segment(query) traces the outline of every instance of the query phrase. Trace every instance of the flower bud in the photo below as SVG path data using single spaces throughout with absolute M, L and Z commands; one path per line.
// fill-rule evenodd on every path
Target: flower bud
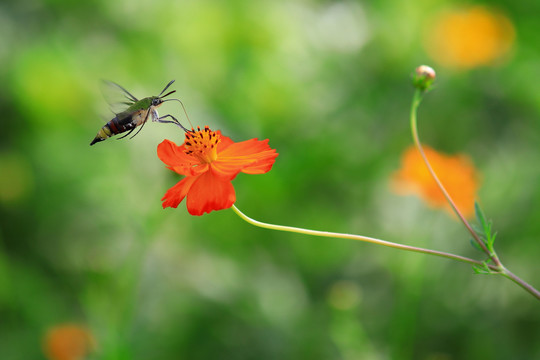
M 426 65 L 421 65 L 416 68 L 413 77 L 413 85 L 420 90 L 425 91 L 429 89 L 434 81 L 436 77 L 436 73 L 435 73 L 434 69 Z

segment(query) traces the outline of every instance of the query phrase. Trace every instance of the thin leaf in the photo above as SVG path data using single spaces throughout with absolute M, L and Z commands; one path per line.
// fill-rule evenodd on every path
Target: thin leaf
M 484 231 L 485 232 L 487 225 L 484 214 L 478 202 L 475 202 L 475 212 L 476 216 Z
M 484 274 L 482 275 L 490 274 L 490 272 L 489 270 L 485 270 L 484 268 L 477 265 L 473 265 L 473 271 L 477 274 Z
M 472 238 L 469 238 L 471 246 L 473 246 L 473 247 L 481 252 L 484 252 L 482 248 L 480 246 L 477 241 Z
M 477 224 L 471 224 L 471 226 L 475 232 L 479 235 L 484 235 L 484 231 L 482 227 L 481 229 Z
M 489 240 L 490 245 L 493 246 L 497 235 L 498 233 L 496 232 L 492 234 Z

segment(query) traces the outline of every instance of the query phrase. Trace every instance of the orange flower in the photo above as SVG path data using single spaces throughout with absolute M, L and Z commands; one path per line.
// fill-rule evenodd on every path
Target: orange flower
M 89 330 L 82 326 L 73 324 L 65 324 L 53 327 L 48 330 L 45 336 L 44 343 L 44 351 L 48 359 L 53 360 L 79 360 L 84 358 L 91 350 L 95 348 L 95 342 L 92 335 Z
M 492 63 L 508 53 L 512 46 L 515 36 L 515 32 L 511 21 L 501 13 L 479 6 L 444 12 L 436 17 L 428 29 L 424 43 L 427 51 L 432 58 L 443 65 L 456 68 L 472 68 Z
M 240 172 L 251 174 L 262 174 L 269 171 L 278 155 L 275 150 L 270 148 L 267 140 L 260 141 L 256 139 L 235 143 L 229 138 L 222 135 L 220 131 L 211 131 L 207 125 L 203 130 L 186 132 L 184 144 L 178 146 L 169 140 L 165 140 L 159 145 L 157 150 L 159 158 L 172 170 L 186 177 L 168 190 L 162 199 L 163 203 L 163 208 L 170 207 L 176 208 L 187 195 L 187 210 L 192 215 L 201 215 L 207 212 L 229 208 L 233 205 L 236 199 L 234 189 L 231 182 Z
M 476 170 L 468 157 L 464 155 L 450 156 L 439 153 L 424 145 L 425 153 L 434 171 L 456 205 L 465 217 L 471 217 L 474 213 L 474 204 L 477 190 L 479 186 L 478 175 Z M 400 195 L 417 194 L 429 205 L 436 208 L 444 208 L 451 212 L 452 211 L 443 194 L 429 172 L 418 150 L 412 146 L 405 151 L 402 156 L 402 168 L 394 174 L 392 183 L 394 191 Z

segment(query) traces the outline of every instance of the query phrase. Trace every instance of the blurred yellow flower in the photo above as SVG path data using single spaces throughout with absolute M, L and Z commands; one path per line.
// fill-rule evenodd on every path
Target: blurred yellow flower
M 45 336 L 44 343 L 44 351 L 48 360 L 83 360 L 89 352 L 95 348 L 95 342 L 92 335 L 88 329 L 83 326 L 72 324 L 64 324 L 49 328 Z
M 447 11 L 442 13 L 434 19 L 427 29 L 424 41 L 424 45 L 428 53 L 432 58 L 443 66 L 466 69 L 491 64 L 508 53 L 512 46 L 515 38 L 515 31 L 511 21 L 501 13 L 479 5 L 459 10 Z
M 450 156 L 440 153 L 424 145 L 425 153 L 433 169 L 458 208 L 465 217 L 471 217 L 474 213 L 474 204 L 479 183 L 479 176 L 470 159 L 465 155 Z M 450 212 L 452 211 L 443 194 L 429 172 L 419 152 L 415 147 L 411 146 L 403 152 L 401 167 L 392 177 L 392 187 L 395 192 L 401 195 L 417 194 L 430 206 L 436 208 L 444 208 Z

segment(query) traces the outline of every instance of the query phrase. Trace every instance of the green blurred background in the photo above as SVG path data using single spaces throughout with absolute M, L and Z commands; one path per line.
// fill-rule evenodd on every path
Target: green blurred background
M 265 137 L 280 154 L 271 172 L 257 176 L 239 175 L 234 183 L 239 208 L 257 220 L 330 231 L 349 232 L 481 258 L 469 244 L 467 233 L 448 213 L 427 208 L 418 198 L 393 195 L 388 181 L 399 166 L 401 152 L 410 144 L 408 113 L 412 92 L 410 75 L 416 66 L 427 62 L 439 73 L 436 89 L 428 94 L 418 114 L 422 141 L 445 153 L 468 153 L 483 176 L 479 199 L 499 233 L 497 249 L 506 266 L 539 288 L 540 219 L 540 41 L 540 3 L 528 0 L 490 1 L 512 21 L 516 36 L 511 52 L 495 65 L 463 69 L 439 66 L 422 46 L 432 19 L 444 9 L 465 3 L 458 1 L 188 1 L 22 0 L 0 3 L 0 105 L 2 112 L 0 139 L 0 349 L 2 359 L 44 359 L 41 342 L 48 328 L 67 322 L 88 326 L 98 344 L 90 359 L 540 359 L 540 306 L 533 297 L 504 278 L 476 275 L 468 265 L 346 240 L 324 239 L 267 231 L 246 224 L 229 209 L 194 218 L 187 213 L 184 202 L 176 209 L 162 210 L 160 198 L 180 177 L 165 168 L 156 155 L 156 145 L 166 138 L 180 143 L 184 136 L 174 125 L 148 124 L 135 139 L 88 144 L 111 114 L 100 91 L 101 78 L 118 82 L 138 97 L 156 95 L 171 78 L 194 124 L 219 129 L 236 141 Z M 160 114 L 172 113 L 186 124 L 179 106 L 171 101 L 160 108 Z

